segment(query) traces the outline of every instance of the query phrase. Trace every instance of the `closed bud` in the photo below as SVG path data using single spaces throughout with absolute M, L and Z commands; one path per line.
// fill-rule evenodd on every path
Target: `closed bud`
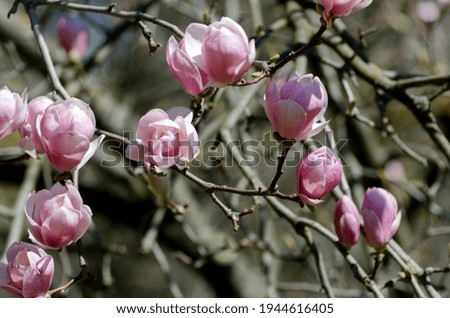
M 358 210 L 356 206 L 350 197 L 343 195 L 338 201 L 335 208 L 334 215 L 334 225 L 335 231 L 338 237 L 341 244 L 348 248 L 352 247 L 359 240 L 360 234 L 360 219 Z
M 399 227 L 401 219 L 401 214 L 398 210 L 397 202 L 394 196 L 389 192 L 381 188 L 374 188 L 376 187 L 367 189 L 364 197 L 361 212 L 363 219 L 365 232 L 368 244 L 377 249 L 381 249 L 385 247 L 396 233 Z
M 89 42 L 89 28 L 87 23 L 81 19 L 77 17 L 72 18 L 70 17 L 63 17 L 58 20 L 57 25 L 57 32 L 60 45 L 64 48 L 66 52 L 78 55 L 79 57 L 83 57 L 86 53 L 88 48 Z

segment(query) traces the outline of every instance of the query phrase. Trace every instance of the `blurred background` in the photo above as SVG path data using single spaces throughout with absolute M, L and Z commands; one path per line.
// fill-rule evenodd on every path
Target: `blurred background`
M 219 198 L 234 210 L 239 211 L 258 203 L 260 208 L 239 220 L 240 230 L 234 232 L 230 221 L 201 188 L 172 170 L 164 177 L 151 176 L 123 158 L 123 144 L 107 138 L 102 147 L 79 174 L 80 190 L 84 203 L 92 208 L 94 225 L 83 238 L 84 257 L 97 279 L 80 282 L 57 297 L 324 297 L 312 254 L 305 242 L 285 219 L 278 216 L 263 200 L 220 193 Z M 366 187 L 382 186 L 393 193 L 402 209 L 403 218 L 396 240 L 406 253 L 422 268 L 444 268 L 449 266 L 450 218 L 450 180 L 448 162 L 408 108 L 394 99 L 377 105 L 376 89 L 347 68 L 331 46 L 321 45 L 284 68 L 319 75 L 328 90 L 330 101 L 326 115 L 339 146 L 347 177 L 358 208 Z M 137 25 L 120 18 L 40 5 L 37 9 L 40 24 L 61 82 L 70 94 L 88 102 L 96 115 L 98 128 L 132 139 L 138 119 L 152 108 L 191 107 L 192 101 L 170 71 L 165 60 L 165 45 L 171 34 L 167 29 L 146 22 L 153 39 L 162 46 L 150 55 L 147 41 Z M 325 33 L 324 38 L 342 36 L 341 29 L 358 44 L 367 59 L 391 78 L 409 78 L 414 75 L 444 75 L 450 73 L 449 10 L 445 1 L 440 1 L 439 18 L 426 23 L 417 8 L 418 0 L 377 0 L 363 11 L 338 20 L 337 26 Z M 216 1 L 197 0 L 119 1 L 116 9 L 127 11 L 142 11 L 176 25 L 183 31 L 190 22 L 218 21 L 223 16 L 230 17 L 242 25 L 248 35 L 257 39 L 257 59 L 266 60 L 300 42 L 306 42 L 319 26 L 319 16 L 312 1 L 238 0 Z M 273 129 L 263 113 L 264 80 L 259 86 L 223 88 L 205 101 L 205 112 L 198 126 L 203 151 L 189 170 L 206 181 L 243 188 L 252 188 L 225 148 L 219 132 L 230 112 L 245 99 L 246 108 L 231 134 L 236 141 L 249 142 L 250 146 L 240 150 L 252 158 L 252 169 L 267 186 L 276 170 L 277 146 L 269 137 Z M 23 7 L 8 19 L 6 14 L 14 1 L 0 0 L 0 83 L 17 92 L 27 89 L 29 99 L 52 92 L 52 87 Z M 0 166 L 0 253 L 4 253 L 6 239 L 14 222 L 21 223 L 20 239 L 28 242 L 27 223 L 20 219 L 28 192 L 51 187 L 55 174 L 44 156 L 40 161 L 31 160 Z M 335 246 L 320 234 L 313 231 L 313 236 L 325 262 L 332 287 L 337 297 L 372 297 L 354 275 Z M 90 43 L 87 55 L 80 61 L 72 60 L 59 45 L 56 36 L 56 23 L 61 16 L 78 16 L 90 25 Z M 411 88 L 415 95 L 432 97 L 432 110 L 440 127 L 449 140 L 450 95 L 447 82 Z M 378 284 L 385 287 L 382 292 L 389 297 L 415 297 L 410 284 L 398 275 L 402 268 L 388 256 L 377 277 Z M 53 287 L 58 287 L 79 272 L 75 245 L 60 253 L 51 251 L 57 264 Z M 331 231 L 335 198 L 328 196 L 326 202 L 313 213 L 291 202 L 282 202 L 297 214 L 315 220 Z M 279 183 L 280 191 L 291 194 L 296 192 L 295 167 L 306 148 L 297 143 L 288 157 L 285 172 Z M 369 274 L 374 264 L 363 237 L 350 253 Z M 10 158 L 22 154 L 17 145 L 19 135 L 14 134 L 0 141 L 0 158 Z M 449 297 L 450 279 L 446 272 L 431 275 L 432 282 L 442 296 Z M 343 84 L 348 82 L 355 99 L 352 105 Z M 77 1 L 93 5 L 110 5 L 109 1 Z M 322 132 L 312 144 L 328 143 Z M 408 154 L 400 145 L 405 145 L 414 155 Z M 0 289 L 0 297 L 12 296 Z

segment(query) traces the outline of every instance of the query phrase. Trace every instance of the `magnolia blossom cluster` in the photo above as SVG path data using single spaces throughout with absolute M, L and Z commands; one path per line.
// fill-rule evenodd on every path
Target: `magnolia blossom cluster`
M 380 251 L 383 250 L 398 230 L 401 220 L 401 214 L 398 210 L 397 202 L 395 198 L 391 193 L 384 189 L 375 187 L 367 189 L 362 203 L 361 212 L 367 243 L 372 247 Z M 342 196 L 338 201 L 335 208 L 334 217 L 334 228 L 341 244 L 348 248 L 352 247 L 359 240 L 360 234 L 361 217 L 355 204 L 348 196 Z
M 238 82 L 252 64 L 255 58 L 255 45 L 253 40 L 249 41 L 247 36 L 241 26 L 231 19 L 227 17 L 223 17 L 220 21 L 215 22 L 207 26 L 199 23 L 193 23 L 189 24 L 186 30 L 184 38 L 178 43 L 173 36 L 167 41 L 166 56 L 167 62 L 172 72 L 175 76 L 182 84 L 186 92 L 194 96 L 199 95 L 211 87 L 219 87 Z
M 325 128 L 327 122 L 321 120 L 326 110 L 328 102 L 327 91 L 319 78 L 309 74 L 301 76 L 296 71 L 289 75 L 285 73 L 269 81 L 266 87 L 264 98 L 266 115 L 273 126 L 280 136 L 286 139 L 302 141 L 315 136 Z M 297 192 L 302 201 L 312 206 L 316 205 L 322 202 L 321 198 L 332 191 L 340 182 L 343 169 L 341 162 L 329 147 L 321 147 L 306 155 L 298 165 L 296 170 L 297 180 Z
M 88 104 L 76 98 L 70 98 L 66 100 L 56 101 L 49 96 L 39 96 L 27 103 L 27 93 L 20 95 L 11 91 L 5 86 L 0 88 L 0 139 L 18 130 L 22 138 L 19 143 L 20 147 L 31 156 L 35 157 L 39 154 L 47 154 L 50 163 L 57 169 L 63 171 L 71 171 L 81 168 L 95 153 L 104 137 L 103 135 L 93 141 L 96 123 L 94 114 Z
M 6 264 L 0 263 L 0 287 L 23 297 L 45 297 L 50 287 L 54 272 L 53 259 L 43 249 L 59 250 L 79 240 L 91 225 L 92 211 L 83 201 L 79 191 L 70 180 L 54 184 L 51 188 L 31 193 L 25 207 L 25 214 L 29 224 L 29 238 L 35 244 L 15 243 L 8 248 Z M 0 87 L 0 140 L 18 130 L 21 137 L 19 146 L 33 158 L 44 153 L 55 168 L 65 172 L 80 169 L 93 155 L 103 140 L 103 135 L 94 140 L 96 122 L 94 114 L 88 104 L 76 98 L 55 101 L 50 95 L 37 97 L 28 102 L 27 93 L 18 94 L 10 91 L 7 87 Z M 251 66 L 255 58 L 255 45 L 253 40 L 249 41 L 242 27 L 231 19 L 224 16 L 220 21 L 208 25 L 193 23 L 188 26 L 184 37 L 179 43 L 172 36 L 167 43 L 166 58 L 171 71 L 183 86 L 186 92 L 194 96 L 203 95 L 210 87 L 220 87 L 238 82 Z M 328 102 L 327 91 L 319 78 L 311 74 L 301 75 L 295 72 L 290 74 L 284 73 L 268 82 L 264 97 L 266 115 L 281 138 L 296 141 L 302 141 L 314 137 L 326 127 L 327 123 L 323 118 Z M 199 136 L 193 124 L 193 113 L 185 107 L 175 107 L 166 111 L 158 108 L 152 109 L 140 118 L 136 130 L 136 138 L 127 146 L 125 154 L 127 158 L 142 163 L 148 169 L 152 166 L 167 168 L 177 165 L 185 165 L 196 157 L 200 152 Z M 313 206 L 323 203 L 323 198 L 339 185 L 343 172 L 343 166 L 337 155 L 329 147 L 321 147 L 312 151 L 303 158 L 296 168 L 297 194 L 304 203 Z M 381 188 L 371 188 L 366 191 L 361 211 L 367 241 L 369 245 L 379 250 L 384 248 L 392 238 L 399 227 L 401 216 L 397 209 L 397 203 L 393 195 Z M 337 202 L 334 217 L 334 228 L 343 246 L 350 248 L 360 239 L 360 218 L 358 210 L 350 197 L 344 196 Z M 86 52 L 88 40 L 88 28 L 78 20 L 63 18 L 58 22 L 58 35 L 61 45 L 69 52 L 75 51 L 82 56 Z M 371 0 L 348 1 L 316 0 L 323 8 L 322 16 L 327 20 L 353 13 L 369 5 Z
M 28 229 L 29 237 L 34 244 L 22 242 L 12 244 L 7 251 L 7 264 L 0 263 L 0 287 L 19 296 L 28 298 L 45 297 L 51 285 L 54 273 L 54 262 L 52 256 L 46 254 L 45 249 L 52 249 L 59 250 L 80 239 L 90 227 L 92 215 L 91 209 L 83 203 L 80 193 L 70 180 L 66 180 L 64 184 L 57 183 L 49 190 L 42 190 L 30 194 L 25 207 L 25 215 L 30 225 Z
M 0 264 L 0 287 L 23 297 L 44 297 L 50 287 L 54 270 L 53 259 L 42 249 L 54 249 L 59 250 L 80 239 L 90 226 L 92 214 L 88 206 L 84 205 L 80 194 L 69 179 L 62 183 L 57 183 L 50 189 L 31 193 L 25 207 L 25 215 L 30 225 L 28 229 L 29 238 L 35 245 L 27 243 L 13 244 L 8 248 L 6 264 Z M 56 101 L 49 96 L 40 96 L 28 102 L 26 92 L 20 95 L 11 91 L 6 87 L 0 87 L 0 139 L 18 131 L 21 136 L 19 146 L 32 157 L 42 154 L 46 154 L 51 164 L 60 171 L 72 171 L 82 167 L 98 148 L 104 136 L 92 141 L 95 129 L 95 116 L 89 106 L 79 99 L 71 98 L 61 101 Z
M 271 123 L 280 136 L 286 139 L 301 141 L 312 137 L 322 131 L 327 124 L 322 118 L 327 106 L 328 99 L 326 89 L 318 78 L 310 74 L 302 76 L 295 72 L 289 76 L 285 73 L 269 82 L 265 91 L 265 112 Z M 324 146 L 314 150 L 305 156 L 298 165 L 296 170 L 297 182 L 297 194 L 302 201 L 310 206 L 314 206 L 323 202 L 323 197 L 335 189 L 342 179 L 343 167 L 339 159 L 330 148 Z M 383 249 L 395 234 L 400 224 L 401 216 L 397 209 L 397 203 L 392 194 L 382 188 L 369 188 L 365 194 L 362 209 L 362 215 L 367 241 L 369 245 L 379 250 Z M 360 217 L 358 209 L 349 196 L 342 196 L 337 202 L 333 221 L 335 230 L 342 245 L 349 248 L 356 244 L 360 236 Z

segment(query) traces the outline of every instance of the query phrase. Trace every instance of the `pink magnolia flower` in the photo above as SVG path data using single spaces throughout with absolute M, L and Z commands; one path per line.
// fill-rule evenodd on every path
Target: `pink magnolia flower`
M 243 75 L 253 63 L 256 54 L 255 49 L 254 40 L 248 41 L 248 38 L 241 26 L 231 19 L 227 17 L 223 17 L 219 22 L 214 22 L 204 29 L 203 37 L 199 34 L 202 38 L 201 53 L 201 65 L 210 77 L 213 86 L 220 86 L 224 84 L 231 84 L 240 80 Z
M 297 191 L 301 200 L 310 205 L 316 205 L 322 202 L 321 198 L 333 190 L 340 182 L 342 176 L 343 170 L 341 162 L 334 154 L 330 148 L 324 146 L 315 150 L 303 158 L 296 171 L 297 177 Z
M 248 41 L 248 37 L 240 25 L 228 17 L 224 17 L 219 21 L 211 24 L 207 26 L 199 23 L 192 23 L 187 27 L 184 39 L 178 45 L 173 37 L 169 39 L 166 54 L 167 60 L 172 71 L 190 94 L 195 95 L 209 87 L 219 87 L 239 81 L 245 72 L 249 69 L 253 62 L 256 54 L 254 40 Z M 194 78 L 189 78 L 192 74 Z
M 359 11 L 365 8 L 371 4 L 373 0 L 315 0 L 313 1 L 322 6 L 323 8 L 322 16 L 327 22 L 331 22 L 332 18 L 335 17 L 347 16 L 351 14 Z
M 200 151 L 198 135 L 195 128 L 191 123 L 193 115 L 187 108 L 177 107 L 166 112 L 160 109 L 153 109 L 141 118 L 137 126 L 136 139 L 126 150 L 126 155 L 129 159 L 140 162 L 144 162 L 146 165 L 151 164 L 161 168 L 168 168 L 175 164 L 185 164 L 193 159 L 198 155 Z
M 27 93 L 23 92 L 21 96 L 16 93 L 10 91 L 5 85 L 0 88 L 0 139 L 5 137 L 18 130 L 25 120 L 27 109 Z
M 349 248 L 356 244 L 359 239 L 360 235 L 360 219 L 358 210 L 356 206 L 350 197 L 344 195 L 340 198 L 336 204 L 334 215 L 334 225 L 335 231 L 338 237 L 341 244 L 348 248 Z
M 73 18 L 67 17 L 63 17 L 58 20 L 57 25 L 57 32 L 60 45 L 64 48 L 67 53 L 75 53 L 82 58 L 86 53 L 88 48 L 89 42 L 89 28 L 87 23 L 81 19 L 77 17 Z
M 369 188 L 366 192 L 363 200 L 362 209 L 362 214 L 367 242 L 371 246 L 378 249 L 384 248 L 389 242 L 398 230 L 401 220 L 401 213 L 399 213 L 396 199 L 391 193 L 381 188 Z
M 194 59 L 195 53 L 190 50 L 191 48 L 192 34 L 196 32 L 192 31 L 197 28 L 201 24 L 195 23 L 188 25 L 186 32 L 186 37 L 184 38 L 178 44 L 173 36 L 168 40 L 166 50 L 166 60 L 172 72 L 175 76 L 182 84 L 186 92 L 193 96 L 197 96 L 207 89 L 206 85 L 209 81 L 208 75 L 202 70 L 198 66 Z M 186 49 L 186 40 L 188 44 Z
M 33 157 L 36 157 L 37 155 L 45 152 L 42 142 L 36 127 L 38 115 L 42 116 L 45 111 L 50 105 L 54 103 L 54 100 L 49 96 L 40 96 L 30 101 L 28 105 L 28 109 L 27 116 L 24 123 L 20 128 L 19 131 L 22 138 L 19 143 L 20 147 L 26 152 Z
M 7 264 L 0 263 L 0 287 L 10 292 L 22 297 L 27 298 L 45 297 L 50 287 L 54 273 L 54 263 L 53 258 L 42 249 L 30 243 L 20 242 L 22 243 L 13 243 L 8 249 L 6 254 Z
M 40 136 L 43 148 L 47 155 L 52 165 L 56 168 L 63 171 L 69 171 L 81 168 L 92 156 L 98 148 L 104 137 L 103 135 L 91 143 L 95 129 L 95 118 L 94 114 L 88 105 L 82 101 L 76 98 L 68 98 L 70 99 L 55 103 L 48 107 L 42 115 L 38 115 L 37 124 L 37 129 Z
M 272 79 L 268 84 L 265 91 L 265 113 L 276 130 L 282 137 L 299 141 L 312 137 L 320 132 L 326 126 L 326 122 L 321 124 L 317 123 L 326 110 L 328 101 L 327 93 L 325 88 L 318 77 L 315 77 L 311 74 L 300 76 L 296 71 L 292 75 L 288 76 L 284 73 L 276 79 Z
M 32 242 L 43 248 L 56 249 L 60 249 L 80 239 L 88 229 L 91 223 L 92 212 L 88 205 L 84 205 L 79 192 L 73 185 L 71 181 L 66 181 L 64 185 L 58 183 L 54 184 L 50 190 L 45 189 L 40 191 L 31 193 L 26 204 L 25 211 L 26 217 L 31 226 L 28 229 L 29 236 Z

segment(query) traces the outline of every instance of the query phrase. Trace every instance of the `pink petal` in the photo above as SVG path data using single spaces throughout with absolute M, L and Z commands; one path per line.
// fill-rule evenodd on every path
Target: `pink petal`
M 76 169 L 89 149 L 90 143 L 86 137 L 82 135 L 74 133 L 60 133 L 53 137 L 48 144 L 48 149 L 47 153 L 49 160 L 54 167 L 62 171 L 70 171 Z

